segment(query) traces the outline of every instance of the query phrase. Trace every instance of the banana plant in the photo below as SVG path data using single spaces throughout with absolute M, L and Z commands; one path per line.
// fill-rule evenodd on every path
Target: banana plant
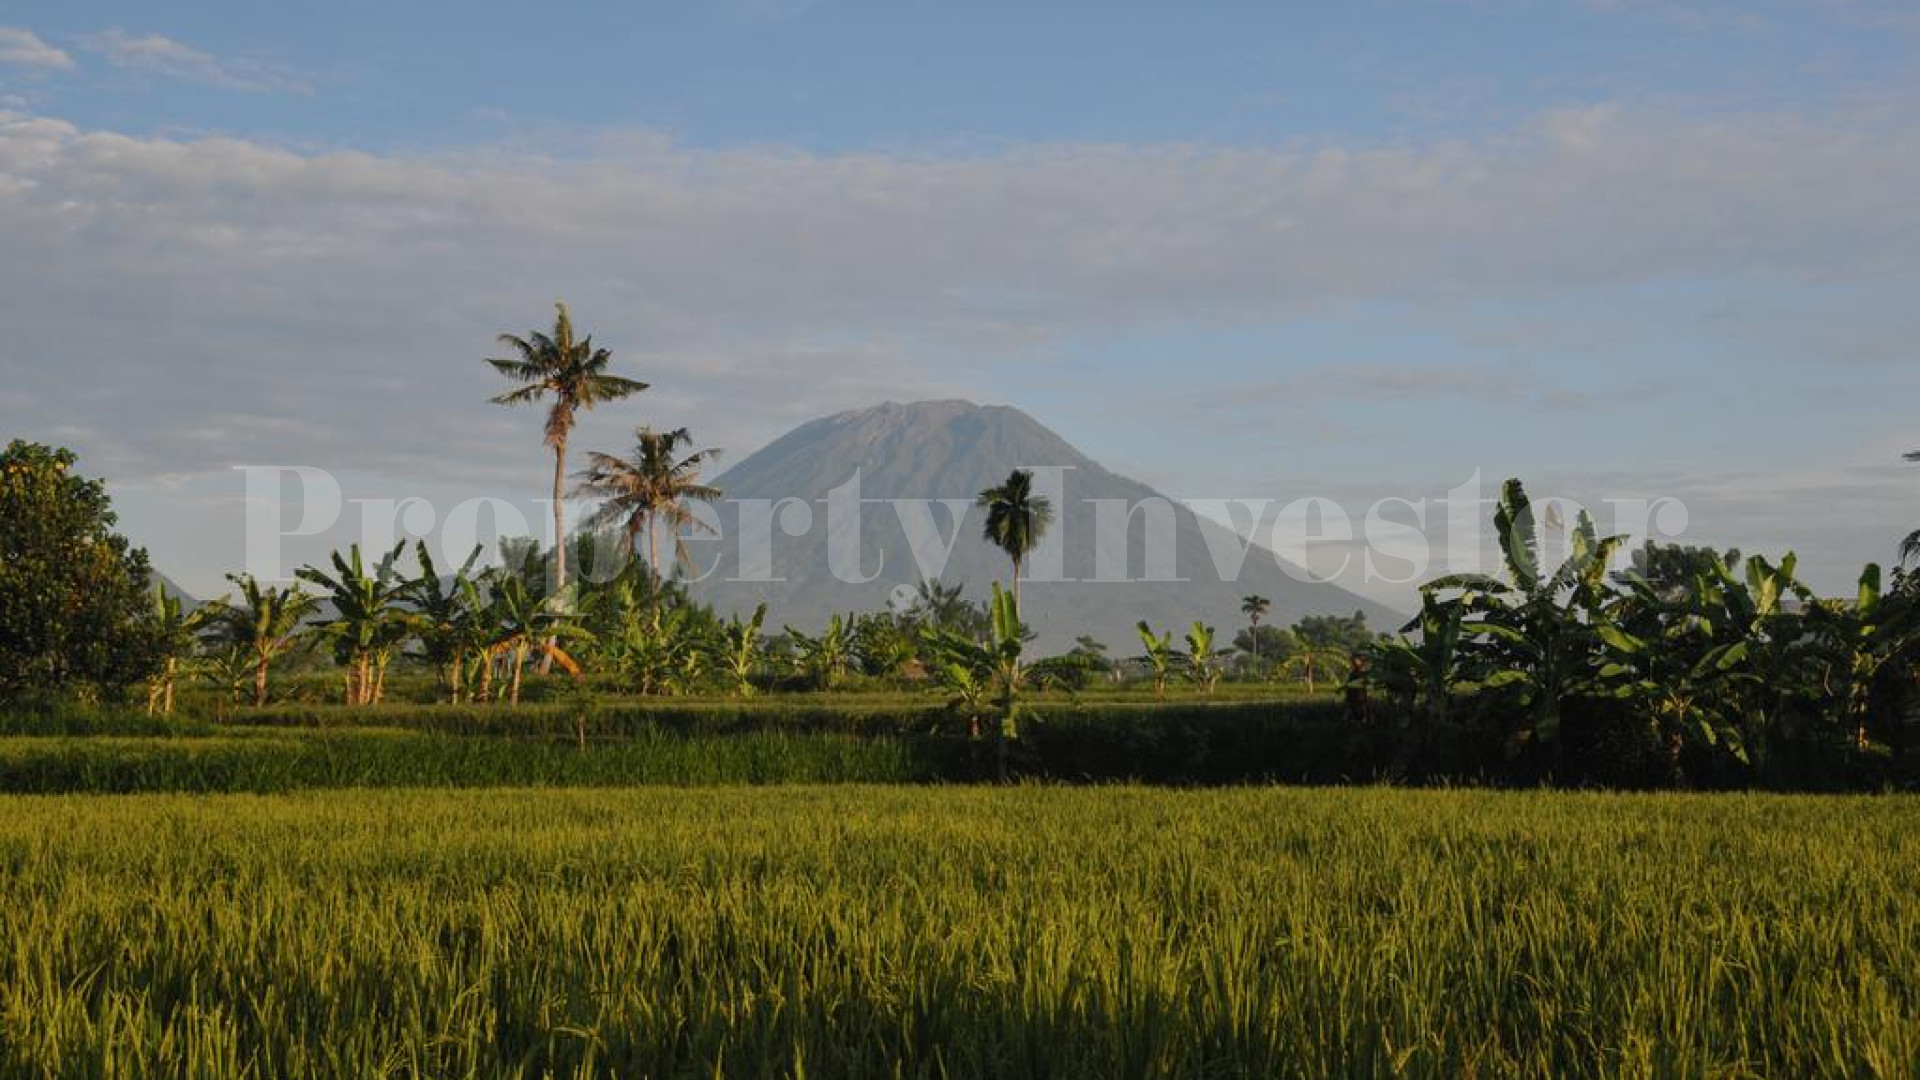
M 1144 665 L 1150 677 L 1156 700 L 1163 700 L 1167 682 L 1177 669 L 1180 661 L 1180 654 L 1173 646 L 1171 630 L 1155 636 L 1146 620 L 1140 620 L 1135 626 L 1145 652 L 1135 660 Z
M 821 689 L 834 689 L 845 675 L 852 662 L 851 620 L 836 613 L 830 619 L 823 633 L 815 638 L 788 625 L 784 629 L 795 650 L 797 664 L 802 672 L 810 676 Z
M 1691 611 L 1665 621 L 1657 638 L 1631 634 L 1609 618 L 1596 622 L 1595 629 L 1607 652 L 1598 674 L 1601 691 L 1630 704 L 1648 720 L 1657 740 L 1667 749 L 1670 767 L 1677 772 L 1683 747 L 1689 742 L 1723 750 L 1744 764 L 1750 762 L 1736 683 L 1753 678 L 1744 668 L 1749 656 L 1750 641 L 1715 643 L 1712 621 Z
M 1417 640 L 1401 636 L 1370 647 L 1366 677 L 1408 708 L 1418 718 L 1424 728 L 1445 721 L 1457 685 L 1467 680 L 1462 646 L 1468 608 L 1460 602 L 1443 600 L 1432 592 L 1423 592 L 1421 614 L 1403 628 L 1403 634 L 1418 630 Z
M 1860 575 L 1855 601 L 1816 603 L 1808 612 L 1808 624 L 1816 636 L 1822 672 L 1821 689 L 1858 748 L 1865 749 L 1870 743 L 1874 684 L 1884 668 L 1898 660 L 1911 660 L 1920 639 L 1913 606 L 1890 599 L 1884 592 L 1880 566 L 1870 563 Z
M 1569 557 L 1550 573 L 1544 571 L 1533 507 L 1520 480 L 1508 479 L 1496 509 L 1495 526 L 1507 573 L 1506 581 L 1478 574 L 1444 576 L 1425 588 L 1463 604 L 1468 614 L 1463 631 L 1494 672 L 1481 684 L 1488 689 L 1512 688 L 1520 703 L 1520 722 L 1510 736 L 1510 752 L 1528 745 L 1550 745 L 1558 756 L 1561 720 L 1566 701 L 1591 688 L 1599 647 L 1590 619 L 1608 600 L 1607 571 L 1625 538 L 1599 535 L 1590 515 L 1583 510 L 1571 535 Z
M 490 578 L 491 596 L 484 609 L 484 653 L 490 662 L 484 677 L 490 683 L 492 664 L 504 662 L 508 679 L 508 704 L 519 704 L 525 664 L 530 654 L 537 648 L 578 680 L 581 666 L 559 645 L 565 640 L 591 640 L 592 635 L 560 612 L 570 606 L 555 602 L 555 598 L 538 596 L 519 575 L 497 575 Z M 469 582 L 466 589 L 478 598 L 476 585 Z
M 460 704 L 465 687 L 465 676 L 468 658 L 484 647 L 485 633 L 482 618 L 485 607 L 470 587 L 473 580 L 472 570 L 483 550 L 477 545 L 449 579 L 438 574 L 427 543 L 420 541 L 415 544 L 419 575 L 406 584 L 403 594 L 413 611 L 413 630 L 420 643 L 424 660 L 442 673 L 449 703 Z
M 630 624 L 618 641 L 616 663 L 642 694 L 681 694 L 693 691 L 703 680 L 711 658 L 720 650 L 690 607 L 672 607 Z
M 200 643 L 201 635 L 213 624 L 218 612 L 226 606 L 225 596 L 187 611 L 180 597 L 167 592 L 164 587 L 156 584 L 154 588 L 154 625 L 163 655 L 161 670 L 148 682 L 147 713 L 171 715 L 174 709 L 175 689 L 183 660 L 191 660 Z
M 1183 656 L 1185 676 L 1201 688 L 1207 697 L 1212 695 L 1223 673 L 1221 660 L 1229 651 L 1215 651 L 1214 646 L 1215 628 L 1196 620 L 1184 636 L 1188 647 Z
M 1302 639 L 1295 653 L 1273 666 L 1274 679 L 1297 678 L 1308 695 L 1315 693 L 1318 680 L 1323 679 L 1331 681 L 1340 677 L 1351 661 L 1351 655 L 1345 650 L 1333 645 L 1318 644 Z
M 321 588 L 334 611 L 331 618 L 319 622 L 315 632 L 320 638 L 333 643 L 336 660 L 345 667 L 345 703 L 351 707 L 373 704 L 377 696 L 376 665 L 381 654 L 389 656 L 399 641 L 412 633 L 412 617 L 399 605 L 409 588 L 393 568 L 405 542 L 399 542 L 385 555 L 371 573 L 366 570 L 359 544 L 352 544 L 346 558 L 336 551 L 331 555 L 332 573 L 311 565 L 296 570 L 296 577 Z
M 966 718 L 971 739 L 982 737 L 983 721 L 991 721 L 998 778 L 1006 780 L 1008 745 L 1019 738 L 1022 722 L 1030 713 L 1023 699 L 1028 692 L 1102 664 L 1097 658 L 1072 653 L 1026 665 L 1022 659 L 1028 630 L 1020 618 L 1017 598 L 994 583 L 989 605 L 989 632 L 985 640 L 976 640 L 950 627 L 929 627 L 922 630 L 923 653 L 927 656 L 930 676 L 949 693 L 948 709 Z
M 735 616 L 720 628 L 722 653 L 727 672 L 734 679 L 736 696 L 751 697 L 756 692 L 752 678 L 759 667 L 763 650 L 762 630 L 768 606 L 761 602 L 746 621 Z
M 316 598 L 301 591 L 297 584 L 283 588 L 264 586 L 251 575 L 228 575 L 228 580 L 238 588 L 240 601 L 217 609 L 210 617 L 217 639 L 245 653 L 252 668 L 255 706 L 265 706 L 268 700 L 270 669 L 273 661 L 291 648 L 297 642 L 303 621 L 315 610 Z

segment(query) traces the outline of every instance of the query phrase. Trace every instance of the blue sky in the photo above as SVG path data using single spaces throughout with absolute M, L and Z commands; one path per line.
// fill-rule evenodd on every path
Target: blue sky
M 71 445 L 115 481 L 128 526 L 170 573 L 205 591 L 237 557 L 235 463 L 313 463 L 359 477 L 366 491 L 539 491 L 538 449 L 513 442 L 526 425 L 482 410 L 490 335 L 537 325 L 557 295 L 658 388 L 646 408 L 743 454 L 814 414 L 886 400 L 950 394 L 1021 405 L 1097 458 L 1183 497 L 1334 497 L 1437 496 L 1470 473 L 1523 474 L 1581 500 L 1672 494 L 1689 502 L 1693 538 L 1763 550 L 1797 546 L 1819 585 L 1833 590 L 1917 523 L 1914 408 L 1920 319 L 1920 7 L 1893 0 L 1427 0 L 1325 4 L 730 2 L 621 4 L 0 4 L 0 235 L 14 239 L 0 272 L 1 348 L 0 428 Z M 99 373 L 87 397 L 48 407 L 74 366 Z M 626 416 L 591 420 L 582 438 L 617 441 Z M 1350 583 L 1403 604 L 1404 587 Z

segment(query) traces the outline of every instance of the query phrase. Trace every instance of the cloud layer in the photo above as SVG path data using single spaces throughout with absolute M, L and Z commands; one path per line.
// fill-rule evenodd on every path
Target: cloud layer
M 0 27 L 0 64 L 30 69 L 51 70 L 68 70 L 75 67 L 71 57 L 64 51 L 48 43 L 27 29 L 14 27 Z
M 101 55 L 115 68 L 197 83 L 222 89 L 255 92 L 286 92 L 308 94 L 313 90 L 309 84 L 274 67 L 255 60 L 221 60 L 205 52 L 159 34 L 136 34 L 114 27 L 100 33 L 87 36 L 82 43 L 88 50 Z
M 436 481 L 530 476 L 529 419 L 486 408 L 493 377 L 480 363 L 496 332 L 537 326 L 561 296 L 627 368 L 658 386 L 645 407 L 679 422 L 699 416 L 701 439 L 744 451 L 795 422 L 832 409 L 943 392 L 996 398 L 998 363 L 1042 364 L 1060 341 L 1180 325 L 1261 326 L 1361 303 L 1511 301 L 1588 289 L 1703 281 L 1829 287 L 1920 278 L 1920 128 L 1896 115 L 1754 116 L 1684 120 L 1601 107 L 1554 112 L 1494 137 L 1418 144 L 1286 147 L 1039 145 L 950 154 L 811 154 L 782 148 L 690 149 L 642 131 L 555 153 L 374 154 L 300 151 L 246 140 L 137 138 L 30 115 L 0 113 L 0 315 L 10 331 L 0 343 L 0 424 L 82 446 L 93 467 L 123 478 L 204 472 L 243 462 L 298 462 Z M 1306 370 L 1267 383 L 1374 396 L 1503 394 L 1550 407 L 1578 404 L 1581 386 L 1544 360 L 1520 373 L 1465 374 Z M 128 39 L 127 63 L 173 63 L 166 49 Z

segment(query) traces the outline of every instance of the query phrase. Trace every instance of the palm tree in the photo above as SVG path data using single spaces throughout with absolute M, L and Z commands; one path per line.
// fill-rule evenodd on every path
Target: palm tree
M 692 565 L 683 537 L 687 528 L 714 530 L 693 514 L 688 501 L 713 502 L 723 497 L 720 490 L 701 481 L 701 470 L 718 458 L 720 450 L 709 448 L 682 454 L 693 439 L 685 427 L 661 433 L 645 425 L 635 431 L 636 443 L 630 459 L 602 453 L 590 453 L 591 467 L 584 472 L 575 494 L 606 499 L 589 520 L 590 527 L 623 526 L 622 549 L 631 554 L 641 528 L 646 527 L 649 544 L 649 566 L 657 580 L 666 580 L 661 568 L 658 541 L 663 524 L 674 538 L 673 564 L 684 569 Z
M 1254 594 L 1243 597 L 1240 609 L 1249 619 L 1251 651 L 1255 661 L 1259 661 L 1259 638 L 1258 631 L 1261 620 L 1271 609 L 1271 602 L 1263 596 Z
M 494 404 L 515 405 L 539 402 L 551 395 L 553 400 L 547 415 L 544 442 L 553 452 L 552 510 L 555 541 L 552 594 L 561 595 L 566 583 L 566 556 L 564 512 L 567 443 L 578 412 L 591 410 L 597 403 L 625 398 L 646 390 L 649 384 L 606 373 L 612 357 L 607 349 L 593 347 L 591 336 L 576 341 L 568 310 L 564 302 L 556 302 L 556 319 L 550 332 L 533 331 L 525 338 L 502 333 L 497 340 L 514 354 L 507 358 L 489 358 L 487 362 L 518 386 L 491 399 Z
M 983 537 L 1008 555 L 1012 564 L 1012 595 L 1015 608 L 1019 607 L 1021 570 L 1024 560 L 1038 544 L 1052 522 L 1053 510 L 1050 501 L 1032 492 L 1032 472 L 1015 468 L 1002 485 L 981 491 L 975 505 L 988 510 Z
M 256 707 L 267 704 L 270 664 L 293 645 L 303 619 L 314 611 L 316 602 L 314 597 L 301 591 L 297 584 L 284 588 L 265 587 L 251 574 L 227 577 L 240 591 L 241 603 L 225 605 L 211 617 L 225 642 L 244 653 L 253 665 Z

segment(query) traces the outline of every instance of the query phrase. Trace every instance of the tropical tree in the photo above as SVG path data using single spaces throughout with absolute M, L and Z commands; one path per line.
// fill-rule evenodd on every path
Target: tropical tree
M 939 578 L 922 579 L 916 589 L 912 606 L 907 613 L 907 619 L 917 626 L 953 629 L 975 638 L 983 636 L 988 632 L 988 613 L 979 605 L 965 599 L 963 584 L 945 584 Z
M 843 617 L 836 613 L 830 619 L 823 633 L 815 638 L 788 625 L 784 629 L 793 648 L 796 663 L 801 672 L 812 678 L 821 689 L 834 689 L 845 675 L 853 659 L 852 617 Z
M 1083 654 L 1071 653 L 1026 665 L 1021 658 L 1029 632 L 1020 619 L 1017 600 L 995 582 L 989 603 L 989 632 L 984 640 L 976 640 L 954 629 L 937 627 L 922 629 L 922 649 L 928 660 L 929 675 L 950 693 L 948 708 L 965 718 L 971 738 L 980 739 L 984 721 L 991 721 L 997 778 L 1006 781 L 1009 744 L 1017 740 L 1028 710 L 1023 697 L 1034 689 L 1098 669 L 1104 662 Z
M 1819 642 L 1818 657 L 1823 670 L 1820 684 L 1826 698 L 1858 748 L 1865 749 L 1870 741 L 1874 689 L 1882 671 L 1892 662 L 1911 658 L 1920 636 L 1913 607 L 1884 593 L 1880 566 L 1869 563 L 1861 575 L 1854 602 L 1824 602 L 1813 605 L 1807 613 L 1807 623 Z
M 176 684 L 182 661 L 191 659 L 200 645 L 201 635 L 211 623 L 214 615 L 225 602 L 225 597 L 188 610 L 180 596 L 169 592 L 162 584 L 153 588 L 154 630 L 163 658 L 160 669 L 148 682 L 147 713 L 173 713 Z
M 348 707 L 375 704 L 379 680 L 375 668 L 385 669 L 378 657 L 391 651 L 412 629 L 411 615 L 400 606 L 409 586 L 395 570 L 395 563 L 403 548 L 403 540 L 384 556 L 371 573 L 366 569 L 358 543 L 351 545 L 346 558 L 336 551 L 331 556 L 333 573 L 311 565 L 296 570 L 296 577 L 320 588 L 334 613 L 317 624 L 315 635 L 334 644 L 336 661 L 345 667 L 345 696 Z
M 915 658 L 915 641 L 909 629 L 890 614 L 870 613 L 857 616 L 852 624 L 850 649 L 862 673 L 873 678 L 890 678 L 900 675 Z
M 1178 666 L 1181 654 L 1173 647 L 1171 629 L 1156 637 L 1146 620 L 1141 620 L 1135 626 L 1145 652 L 1135 660 L 1145 666 L 1151 679 L 1156 700 L 1163 699 L 1166 683 Z
M 1336 680 L 1350 663 L 1352 654 L 1339 646 L 1323 644 L 1296 636 L 1297 648 L 1273 667 L 1274 679 L 1298 678 L 1307 694 L 1314 694 L 1319 680 Z
M 1455 686 L 1463 679 L 1461 649 L 1467 606 L 1456 602 L 1444 602 L 1431 592 L 1423 594 L 1421 613 L 1405 628 L 1405 632 L 1418 631 L 1418 639 L 1403 637 L 1371 644 L 1366 653 L 1368 677 L 1409 708 L 1419 721 L 1416 739 L 1428 728 L 1445 719 Z M 1311 667 L 1308 684 L 1311 690 Z
M 1228 655 L 1227 651 L 1214 649 L 1215 628 L 1195 620 L 1185 635 L 1185 640 L 1188 647 L 1184 656 L 1186 677 L 1200 687 L 1205 695 L 1211 696 L 1223 672 L 1221 658 Z
M 1012 594 L 1015 606 L 1019 605 L 1021 569 L 1027 556 L 1037 547 L 1053 520 L 1053 508 L 1049 500 L 1033 491 L 1033 473 L 1015 468 L 1001 485 L 981 491 L 975 504 L 988 511 L 983 536 L 1007 555 L 1012 565 Z
M 1599 536 L 1590 515 L 1583 511 L 1571 536 L 1569 557 L 1551 573 L 1541 567 L 1541 549 L 1532 506 L 1520 480 L 1507 480 L 1495 513 L 1495 526 L 1507 573 L 1506 581 L 1479 574 L 1444 576 L 1424 588 L 1467 608 L 1466 632 L 1475 638 L 1493 671 L 1483 685 L 1490 690 L 1511 686 L 1520 698 L 1520 723 L 1511 734 L 1511 750 L 1527 745 L 1549 745 L 1559 754 L 1559 731 L 1565 703 L 1590 685 L 1599 668 L 1596 662 L 1599 645 L 1590 617 L 1607 599 L 1607 568 L 1623 538 Z
M 718 458 L 720 451 L 711 448 L 687 452 L 683 449 L 693 441 L 687 428 L 661 432 L 646 425 L 635 430 L 636 445 L 629 458 L 590 452 L 590 467 L 583 473 L 576 494 L 605 500 L 588 521 L 595 528 L 618 524 L 622 529 L 622 551 L 631 554 L 642 527 L 648 532 L 649 566 L 656 578 L 665 580 L 658 543 L 663 526 L 673 539 L 672 556 L 676 567 L 687 568 L 692 564 L 683 536 L 689 528 L 711 532 L 712 528 L 692 512 L 689 502 L 715 502 L 723 496 L 719 489 L 702 481 L 701 472 Z
M 1260 659 L 1259 644 L 1259 630 L 1262 618 L 1271 610 L 1271 602 L 1265 597 L 1256 594 L 1252 594 L 1242 598 L 1240 610 L 1249 620 L 1249 636 L 1253 658 L 1256 662 Z
M 15 440 L 0 455 L 0 704 L 52 696 L 71 691 L 90 696 L 118 696 L 157 673 L 163 659 L 154 624 L 147 554 L 115 531 L 117 523 L 103 482 L 78 474 L 73 452 Z
M 1789 552 L 1777 566 L 1759 555 L 1745 561 L 1743 575 L 1732 569 L 1738 554 L 1689 548 L 1696 553 L 1690 582 L 1671 572 L 1646 577 L 1642 567 L 1658 568 L 1660 560 L 1636 560 L 1635 569 L 1617 577 L 1624 594 L 1594 616 L 1593 624 L 1606 650 L 1599 673 L 1602 692 L 1626 703 L 1646 720 L 1656 741 L 1666 748 L 1670 770 L 1678 776 L 1681 752 L 1690 745 L 1725 753 L 1745 764 L 1787 718 L 1789 700 L 1805 691 L 1814 642 L 1789 600 L 1813 603 L 1813 595 L 1795 579 L 1796 558 Z
M 702 681 L 713 658 L 721 652 L 712 627 L 698 609 L 678 605 L 663 612 L 652 612 L 648 617 L 629 620 L 615 642 L 615 660 L 621 671 L 632 681 L 640 694 L 675 694 L 692 692 Z
M 756 692 L 751 678 L 759 666 L 763 649 L 762 631 L 768 606 L 761 602 L 750 617 L 744 621 L 735 616 L 720 628 L 725 666 L 735 683 L 735 693 L 741 697 L 750 697 Z
M 590 336 L 577 340 L 566 304 L 556 301 L 556 319 L 549 332 L 533 331 L 525 337 L 502 333 L 497 340 L 513 354 L 504 358 L 490 358 L 486 361 L 516 386 L 490 400 L 505 407 L 551 400 L 544 429 L 544 441 L 555 457 L 551 496 L 555 544 L 551 590 L 558 596 L 567 584 L 564 501 L 568 441 L 578 415 L 604 401 L 619 400 L 645 391 L 649 384 L 607 373 L 613 357 L 607 349 L 594 347 Z
M 273 661 L 295 645 L 302 630 L 302 622 L 316 610 L 316 597 L 302 591 L 297 584 L 281 588 L 263 584 L 250 574 L 226 576 L 239 591 L 239 602 L 225 604 L 210 617 L 217 639 L 245 653 L 252 666 L 255 706 L 265 706 L 268 700 L 270 667 Z
M 541 650 L 578 679 L 580 672 L 579 664 L 559 646 L 562 639 L 589 639 L 589 632 L 568 620 L 559 609 L 564 606 L 538 594 L 518 577 L 506 576 L 487 581 L 492 594 L 482 610 L 485 628 L 484 650 L 490 664 L 482 678 L 490 682 L 493 663 L 504 663 L 508 680 L 508 703 L 518 705 L 526 660 L 535 649 Z M 479 600 L 477 584 L 465 583 L 472 603 Z
M 426 542 L 418 540 L 415 551 L 420 574 L 405 585 L 404 596 L 413 611 L 413 629 L 422 649 L 422 658 L 442 674 L 450 703 L 459 704 L 465 689 L 467 661 L 485 646 L 486 631 L 482 618 L 485 608 L 472 588 L 472 570 L 482 551 L 477 545 L 449 579 L 439 575 Z

